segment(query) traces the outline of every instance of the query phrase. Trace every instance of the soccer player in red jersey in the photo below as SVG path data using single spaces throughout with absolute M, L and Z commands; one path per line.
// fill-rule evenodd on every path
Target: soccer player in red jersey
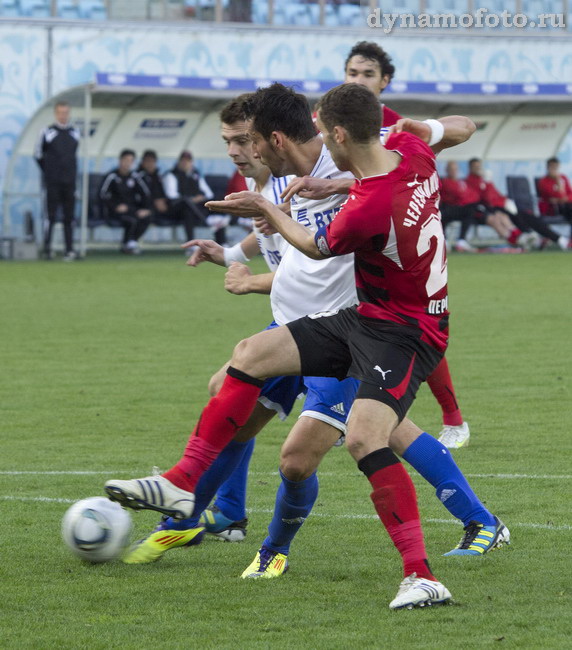
M 480 194 L 480 201 L 486 208 L 489 215 L 501 224 L 501 229 L 495 228 L 510 244 L 522 246 L 526 249 L 539 246 L 539 235 L 555 243 L 563 250 L 568 249 L 569 239 L 560 235 L 539 218 L 534 215 L 518 211 L 515 202 L 501 194 L 491 181 L 485 179 L 485 174 L 481 159 L 474 158 L 469 161 L 469 174 L 466 179 L 466 183 Z
M 345 61 L 344 76 L 344 83 L 355 83 L 365 87 L 378 99 L 391 81 L 395 73 L 395 68 L 389 55 L 375 42 L 359 41 L 350 51 Z M 445 356 L 426 381 L 442 410 L 443 428 L 439 434 L 439 441 L 449 448 L 456 449 L 469 444 L 470 434 L 468 423 L 464 421 L 453 384 L 447 360 Z M 321 179 L 313 179 L 305 177 L 292 182 L 282 196 L 285 201 L 289 200 L 294 193 L 311 198 L 324 198 L 325 192 L 336 193 L 347 193 L 349 186 L 346 180 L 328 182 Z M 381 102 L 382 120 L 382 127 L 389 127 L 395 125 L 401 116 Z M 445 119 L 440 121 L 445 125 Z
M 547 175 L 538 181 L 538 192 L 540 197 L 539 206 L 541 214 L 544 216 L 563 215 L 572 225 L 572 186 L 568 178 L 564 175 L 560 173 L 560 161 L 554 157 L 547 160 Z

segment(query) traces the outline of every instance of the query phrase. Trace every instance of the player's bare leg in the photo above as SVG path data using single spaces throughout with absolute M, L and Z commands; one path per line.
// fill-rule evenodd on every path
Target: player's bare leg
M 409 476 L 389 446 L 390 438 L 398 423 L 398 418 L 393 409 L 381 402 L 370 399 L 356 399 L 348 423 L 346 443 L 359 468 L 367 477 L 373 488 L 371 497 L 378 515 L 402 557 L 404 570 L 404 579 L 395 598 L 390 604 L 391 609 L 408 608 L 446 602 L 452 595 L 432 574 L 428 563 L 417 505 L 415 489 Z
M 255 579 L 277 578 L 288 570 L 288 556 L 290 544 L 310 513 L 318 494 L 318 483 L 316 471 L 322 459 L 339 438 L 340 430 L 332 425 L 312 417 L 302 416 L 296 423 L 282 447 L 280 463 L 280 474 L 282 480 L 277 493 L 273 517 L 268 528 L 268 535 L 251 563 L 242 574 L 242 578 Z
M 219 393 L 209 401 L 191 435 L 183 456 L 177 464 L 163 475 L 125 481 L 111 480 L 104 485 L 108 496 L 125 506 L 137 509 L 153 509 L 177 519 L 190 518 L 194 508 L 194 489 L 198 481 L 221 451 L 247 422 L 257 403 L 264 378 L 283 375 L 300 375 L 300 357 L 298 349 L 288 328 L 281 327 L 262 332 L 240 342 L 235 348 L 227 374 Z

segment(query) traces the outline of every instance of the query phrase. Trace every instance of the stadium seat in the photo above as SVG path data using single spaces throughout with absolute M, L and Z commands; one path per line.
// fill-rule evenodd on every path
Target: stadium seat
M 507 186 L 507 191 L 508 195 L 515 203 L 519 212 L 536 215 L 538 211 L 535 201 L 532 194 L 528 178 L 524 176 L 507 176 L 506 180 Z
M 80 18 L 79 7 L 71 0 L 59 0 L 58 5 L 58 16 L 65 19 L 75 20 Z
M 252 22 L 259 24 L 264 24 L 268 23 L 268 3 L 264 0 L 254 0 L 252 8 Z
M 214 200 L 223 200 L 226 193 L 226 189 L 230 180 L 228 176 L 219 174 L 206 174 L 204 179 L 213 192 L 214 196 Z
M 47 0 L 20 0 L 20 11 L 21 15 L 28 17 L 43 18 L 51 16 L 51 6 Z
M 353 4 L 343 4 L 338 7 L 338 12 L 339 24 L 342 25 L 365 26 L 365 15 L 363 15 L 360 7 Z
M 92 20 L 107 20 L 107 11 L 104 2 L 100 0 L 80 0 L 79 13 L 81 18 Z
M 2 0 L 0 3 L 0 16 L 5 17 L 17 17 L 21 15 L 19 7 L 15 0 Z
M 308 6 L 301 3 L 288 3 L 284 8 L 284 13 L 287 24 L 298 25 L 312 25 L 312 18 L 308 10 Z
M 447 14 L 449 13 L 457 16 L 463 13 L 467 13 L 467 4 L 466 0 L 425 0 L 425 12 L 431 14 Z

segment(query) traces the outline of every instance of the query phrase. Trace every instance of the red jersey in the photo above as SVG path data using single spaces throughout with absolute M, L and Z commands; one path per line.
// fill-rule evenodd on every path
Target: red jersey
M 479 203 L 480 199 L 479 192 L 467 184 L 467 182 L 461 179 L 454 179 L 446 177 L 441 179 L 441 186 L 440 190 L 441 198 L 441 203 L 454 206 L 463 206 L 475 203 Z
M 382 104 L 382 127 L 389 127 L 395 124 L 402 117 L 384 104 Z
M 546 176 L 538 180 L 538 191 L 540 196 L 539 207 L 542 215 L 550 215 L 557 214 L 558 210 L 554 204 L 550 203 L 549 199 L 553 198 L 562 199 L 572 203 L 572 188 L 569 181 L 566 176 L 560 175 L 558 179 Z
M 227 186 L 225 195 L 229 194 L 243 191 L 247 191 L 248 189 L 245 179 L 238 171 L 236 171 L 230 179 Z
M 358 312 L 365 317 L 389 321 L 418 328 L 422 331 L 421 339 L 443 352 L 448 342 L 447 273 L 445 243 L 438 204 L 439 200 L 439 185 L 434 154 L 427 144 L 409 133 L 391 134 L 385 145 L 387 149 L 397 151 L 403 158 L 396 169 L 389 173 L 357 180 L 350 190 L 348 199 L 332 222 L 318 231 L 315 241 L 323 255 L 343 255 L 354 251 L 356 288 L 359 301 Z
M 493 183 L 485 181 L 482 177 L 474 174 L 469 174 L 466 179 L 467 185 L 479 193 L 479 202 L 483 203 L 488 206 L 495 208 L 504 208 L 506 197 L 499 192 L 493 184 Z

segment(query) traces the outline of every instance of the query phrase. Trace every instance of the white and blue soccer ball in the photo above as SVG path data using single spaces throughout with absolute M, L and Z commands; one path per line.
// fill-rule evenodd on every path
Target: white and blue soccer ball
M 93 563 L 100 563 L 109 561 L 119 557 L 127 545 L 132 523 L 130 515 L 117 503 L 103 497 L 90 497 L 77 502 L 70 507 L 65 514 L 62 523 L 62 532 L 63 540 L 73 553 L 83 559 Z

